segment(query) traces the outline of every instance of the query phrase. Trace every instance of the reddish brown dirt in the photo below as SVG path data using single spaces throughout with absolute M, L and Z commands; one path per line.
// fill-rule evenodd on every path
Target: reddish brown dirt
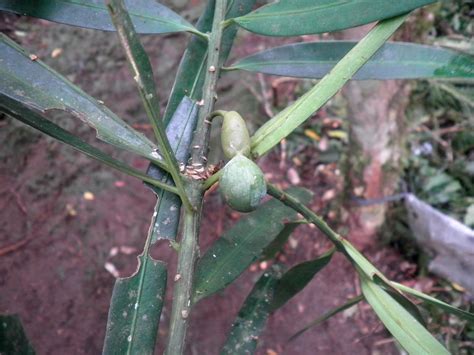
M 141 251 L 155 197 L 139 182 L 116 173 L 3 116 L 0 121 L 0 138 L 2 142 L 0 157 L 0 313 L 18 313 L 38 354 L 97 354 L 101 351 L 108 309 L 114 278 L 103 266 L 107 262 L 114 264 L 122 277 L 131 274 L 136 266 L 135 256 Z M 387 334 L 366 305 L 361 304 L 355 313 L 345 313 L 308 332 L 289 344 L 287 338 L 305 324 L 358 292 L 357 280 L 352 268 L 340 255 L 310 283 L 308 287 L 269 319 L 268 326 L 260 340 L 258 354 L 313 354 L 318 353 L 349 354 L 396 353 Z M 25 32 L 22 42 L 60 71 L 69 76 L 86 91 L 104 100 L 114 111 L 134 124 L 145 124 L 139 102 L 113 37 L 89 31 L 74 30 L 38 21 L 23 21 L 15 24 L 15 28 Z M 217 354 L 243 300 L 262 271 L 262 265 L 255 265 L 224 292 L 200 302 L 192 314 L 188 350 L 188 354 Z M 300 227 L 282 255 L 288 265 L 317 256 L 327 249 L 328 243 L 317 231 L 308 227 Z M 204 251 L 233 221 L 231 212 L 223 207 L 216 192 L 207 196 L 200 243 Z M 181 35 L 158 40 L 146 38 L 148 49 L 169 57 L 160 73 L 175 68 L 185 42 Z M 318 197 L 335 183 L 313 169 L 299 170 L 305 186 L 318 191 Z M 280 169 L 277 156 L 273 155 L 263 161 L 265 171 L 282 183 L 286 171 Z M 159 336 L 160 345 L 166 339 L 171 291 L 167 295 Z M 167 246 L 161 245 L 153 254 L 169 262 L 172 276 L 175 255 Z M 79 122 L 67 123 L 68 128 L 88 139 L 92 139 L 91 132 L 82 130 Z M 139 168 L 145 168 L 145 163 L 120 152 L 119 156 Z M 62 48 L 64 54 L 54 60 L 49 57 L 55 47 Z M 169 75 L 159 83 L 169 90 L 173 77 Z M 115 256 L 109 256 L 114 247 L 127 247 Z M 390 254 L 392 266 L 399 263 L 399 257 Z M 373 256 L 384 259 L 387 252 L 373 252 Z M 320 210 L 324 204 L 316 198 L 313 206 Z M 398 276 L 394 270 L 390 276 Z

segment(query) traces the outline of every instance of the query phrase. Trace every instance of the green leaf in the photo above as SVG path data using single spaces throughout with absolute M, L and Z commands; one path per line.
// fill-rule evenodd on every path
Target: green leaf
M 160 117 L 160 105 L 157 93 L 151 65 L 148 56 L 143 47 L 133 25 L 129 15 L 125 7 L 123 0 L 106 0 L 107 6 L 124 51 L 143 103 L 147 115 L 149 119 L 160 148 L 161 153 L 168 167 L 168 170 L 179 192 L 181 199 L 190 211 L 192 207 L 187 197 L 183 181 L 179 171 L 178 164 L 165 132 L 165 126 Z
M 145 251 L 139 258 L 139 267 L 136 273 L 131 277 L 118 279 L 115 284 L 112 296 L 107 325 L 103 354 L 153 354 L 155 346 L 159 321 L 163 304 L 167 275 L 165 264 L 150 257 Z
M 272 242 L 263 250 L 262 254 L 261 259 L 266 260 L 273 259 L 276 255 L 283 247 L 286 243 L 288 239 L 295 229 L 298 227 L 299 223 L 287 223 L 284 227 L 282 231 L 277 235 L 273 242 Z
M 20 319 L 18 315 L 0 315 L 0 354 L 11 354 L 32 355 L 36 354 L 26 335 Z
M 279 269 L 274 267 L 269 271 L 265 272 L 260 278 L 246 299 L 238 314 L 237 318 L 233 324 L 229 335 L 221 352 L 221 355 L 226 355 L 253 354 L 256 348 L 259 334 L 263 331 L 267 320 L 270 313 L 274 290 L 276 284 L 280 275 Z
M 439 79 L 464 78 L 474 78 L 474 57 L 443 48 L 409 43 L 393 43 L 385 43 L 368 62 L 351 78 L 355 80 L 374 80 L 432 78 Z M 233 70 L 237 69 L 274 75 L 304 78 L 320 79 L 330 71 L 358 42 L 328 41 L 326 42 L 300 43 L 285 45 L 254 54 L 238 61 L 228 69 Z
M 388 39 L 405 20 L 406 15 L 386 20 L 379 23 L 346 55 L 341 59 L 333 69 L 308 92 L 301 97 L 295 102 L 282 111 L 261 127 L 257 131 L 252 138 L 252 152 L 257 157 L 263 155 L 276 145 L 306 120 L 317 110 L 323 106 L 327 101 L 339 91 L 342 87 L 377 51 Z
M 41 0 L 29 1 L 7 0 L 0 0 L 0 10 L 16 13 L 22 15 L 30 16 L 70 25 L 87 28 L 109 31 L 115 30 L 110 19 L 106 6 L 102 0 Z M 187 31 L 194 32 L 195 28 L 189 23 L 177 14 L 168 8 L 155 1 L 143 0 L 127 0 L 126 2 L 133 22 L 136 28 L 138 33 L 165 33 Z
M 198 116 L 198 112 L 197 105 L 192 100 L 185 96 L 172 117 L 166 129 L 166 133 L 177 160 L 181 162 L 185 163 L 189 157 L 190 153 L 190 147 Z M 181 200 L 177 195 L 165 191 L 152 185 L 149 185 L 158 197 L 154 212 L 155 217 L 152 226 L 152 244 L 158 240 L 163 239 L 175 240 L 179 224 Z M 148 169 L 147 174 L 154 178 L 168 184 L 172 184 L 172 179 L 170 175 L 155 165 L 151 164 Z
M 384 275 L 380 274 L 373 274 L 372 280 L 377 284 L 383 287 L 385 291 L 416 319 L 420 324 L 426 327 L 426 323 L 418 307 L 408 298 L 400 291 L 392 285 L 391 281 L 388 280 Z
M 207 62 L 207 43 L 199 38 L 192 38 L 188 47 L 184 54 L 180 63 L 174 84 L 167 105 L 163 120 L 166 123 L 170 120 L 174 112 L 184 96 L 188 96 L 192 99 L 199 101 L 202 99 L 202 88 L 206 71 L 205 67 Z M 230 18 L 243 15 L 249 12 L 257 0 L 234 0 L 228 2 L 229 6 L 227 11 L 226 18 Z M 215 0 L 209 0 L 204 11 L 199 20 L 196 26 L 198 30 L 204 33 L 211 31 L 212 27 Z M 227 28 L 223 34 L 220 55 L 220 62 L 224 63 L 230 52 L 237 29 L 235 28 Z
M 418 298 L 423 301 L 430 304 L 442 309 L 444 311 L 457 316 L 462 319 L 466 320 L 473 324 L 474 324 L 474 314 L 460 309 L 450 305 L 433 297 L 432 297 L 414 289 L 401 284 L 394 282 L 390 282 L 393 286 L 401 291 L 411 295 Z
M 360 273 L 361 285 L 362 291 L 367 301 L 392 335 L 396 338 L 402 347 L 410 354 L 450 354 L 419 322 L 381 287 L 369 279 L 364 273 Z
M 384 286 L 387 292 L 419 322 L 424 325 L 425 323 L 423 318 L 417 306 L 410 301 L 406 296 L 394 287 L 392 285 L 390 281 L 374 266 L 351 244 L 346 240 L 342 240 L 341 243 L 342 248 L 357 269 L 362 272 L 371 280 L 379 284 Z
M 289 342 L 295 339 L 301 335 L 308 330 L 322 323 L 341 312 L 352 307 L 365 298 L 361 295 L 355 297 L 348 300 L 347 302 L 340 306 L 336 307 L 329 311 L 324 314 L 308 324 L 290 337 Z
M 160 121 L 160 104 L 157 92 L 151 64 L 148 56 L 142 45 L 131 20 L 130 16 L 125 7 L 124 0 L 106 0 L 107 7 L 110 13 L 110 16 L 115 27 L 121 44 L 124 51 L 139 92 L 148 117 L 152 125 L 156 138 L 159 139 L 158 128 L 164 128 Z
M 329 263 L 336 249 L 333 248 L 316 259 L 301 263 L 292 268 L 283 275 L 278 281 L 276 285 L 272 305 L 272 311 L 273 311 L 281 307 L 289 300 L 306 286 L 314 277 L 322 269 Z
M 353 27 L 400 15 L 427 4 L 436 2 L 436 0 L 400 0 L 396 1 L 378 0 L 348 0 L 344 1 L 326 0 L 280 0 L 262 7 L 244 16 L 233 19 L 240 26 L 252 32 L 269 36 L 292 36 L 330 32 Z
M 198 262 L 196 268 L 195 285 L 193 301 L 196 302 L 224 288 L 238 277 L 252 263 L 258 259 L 263 251 L 276 237 L 282 231 L 286 224 L 298 220 L 298 214 L 290 208 L 285 206 L 279 200 L 273 199 L 261 205 L 256 211 L 254 211 L 243 217 L 229 230 L 214 243 Z M 291 188 L 290 192 L 304 203 L 308 203 L 311 197 L 310 191 L 299 188 Z
M 264 329 L 266 321 L 271 313 L 278 309 L 299 292 L 313 279 L 316 274 L 328 264 L 335 250 L 334 248 L 316 259 L 298 264 L 282 275 L 281 268 L 277 265 L 273 265 L 270 271 L 264 273 L 256 284 L 244 303 L 233 326 L 223 349 L 222 354 L 248 354 L 253 353 L 257 345 L 257 341 L 260 334 Z
M 175 239 L 179 222 L 181 200 L 178 196 L 150 186 L 158 197 L 143 254 L 139 257 L 141 261 L 139 271 L 130 278 L 118 280 L 115 286 L 109 316 L 108 327 L 104 353 L 116 354 L 123 353 L 152 354 L 154 350 L 161 311 L 166 285 L 166 268 L 164 264 L 154 260 L 149 256 L 145 257 L 142 255 L 148 255 L 150 248 L 158 239 Z M 169 123 L 166 132 L 172 148 L 178 160 L 187 160 L 193 132 L 197 117 L 197 108 L 195 103 L 185 96 Z M 149 167 L 147 173 L 155 179 L 167 183 L 172 181 L 171 177 L 164 171 L 153 165 Z M 129 294 L 136 295 L 142 295 L 134 300 L 128 301 Z M 131 337 L 132 341 L 128 343 L 124 342 L 124 334 Z M 126 320 L 123 314 L 127 315 Z
M 154 162 L 162 167 L 166 167 L 157 151 L 157 147 L 143 135 L 133 129 L 103 105 L 85 93 L 66 79 L 38 60 L 34 60 L 18 45 L 2 34 L 0 38 L 0 75 L 2 79 L 0 83 L 0 96 L 7 97 L 19 102 L 24 106 L 44 116 L 51 110 L 60 110 L 69 113 L 80 119 L 97 131 L 97 137 L 103 141 L 142 156 Z
M 164 189 L 174 193 L 178 193 L 175 187 L 156 180 L 124 163 L 113 158 L 96 148 L 90 145 L 74 135 L 68 132 L 52 122 L 44 118 L 29 107 L 25 107 L 22 103 L 1 94 L 0 95 L 0 112 L 3 112 L 12 117 L 17 119 L 26 124 L 68 145 L 90 157 L 97 160 L 106 165 L 116 169 L 124 173 L 138 178 L 155 186 L 159 186 Z

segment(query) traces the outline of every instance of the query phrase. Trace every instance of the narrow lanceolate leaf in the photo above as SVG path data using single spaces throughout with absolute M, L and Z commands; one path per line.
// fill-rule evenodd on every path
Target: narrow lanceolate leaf
M 431 78 L 435 79 L 474 78 L 474 57 L 443 48 L 409 43 L 393 43 L 385 43 L 368 62 L 351 78 L 355 80 L 369 80 L 408 79 Z M 268 74 L 293 77 L 319 79 L 326 75 L 358 42 L 334 41 L 327 42 L 300 43 L 281 46 L 260 52 L 240 60 L 227 69 L 232 70 L 237 69 Z
M 360 273 L 362 291 L 367 302 L 371 305 L 375 312 L 386 327 L 408 353 L 413 354 L 450 354 L 417 320 L 396 301 L 381 287 L 367 277 L 364 273 Z
M 236 224 L 214 243 L 198 262 L 196 269 L 194 296 L 194 302 L 221 290 L 237 278 L 249 265 L 260 257 L 263 251 L 276 237 L 283 229 L 286 223 L 291 223 L 298 219 L 297 213 L 285 206 L 279 200 L 273 199 L 262 205 L 255 211 L 240 219 Z M 291 188 L 291 193 L 304 203 L 308 203 L 312 194 L 307 190 L 299 188 Z
M 270 312 L 273 298 L 274 288 L 278 280 L 280 273 L 278 269 L 273 268 L 269 271 L 264 273 L 255 285 L 251 292 L 246 299 L 238 314 L 237 318 L 232 326 L 230 333 L 222 350 L 220 355 L 226 355 L 253 354 L 257 346 L 259 336 L 264 328 Z
M 364 273 L 369 279 L 383 286 L 387 292 L 419 322 L 424 325 L 425 322 L 417 306 L 401 292 L 393 286 L 389 280 L 372 264 L 350 243 L 346 240 L 342 240 L 340 246 L 340 247 L 346 254 L 357 270 Z
M 285 273 L 278 281 L 276 285 L 273 300 L 271 307 L 272 311 L 273 311 L 281 307 L 306 286 L 314 277 L 321 270 L 329 263 L 335 251 L 334 248 L 315 259 L 301 263 L 295 266 Z
M 160 106 L 155 84 L 152 67 L 147 54 L 141 43 L 134 27 L 130 16 L 125 7 L 124 0 L 106 0 L 107 7 L 109 11 L 113 23 L 116 28 L 120 42 L 124 51 L 143 103 L 148 117 L 151 122 L 156 137 L 159 138 L 158 129 L 161 128 L 159 115 Z
M 140 258 L 140 267 L 136 274 L 130 278 L 117 280 L 114 289 L 108 322 L 104 353 L 109 354 L 152 354 L 154 350 L 157 332 L 166 285 L 166 268 L 163 263 L 153 260 L 149 255 L 149 250 L 158 239 L 175 239 L 179 222 L 179 216 L 181 201 L 178 196 L 152 186 L 150 186 L 157 195 L 158 199 L 156 204 L 143 254 Z M 167 135 L 177 159 L 186 159 L 189 154 L 189 147 L 197 117 L 197 109 L 195 103 L 185 96 L 167 128 Z M 152 165 L 147 173 L 155 179 L 167 183 L 173 182 L 171 177 L 164 171 Z M 136 300 L 130 299 L 130 295 L 137 295 Z
M 282 306 L 305 287 L 314 277 L 322 269 L 328 264 L 335 250 L 334 248 L 316 259 L 298 264 L 282 275 L 279 266 L 274 265 L 270 271 L 263 274 L 247 298 L 236 319 L 223 349 L 222 354 L 249 354 L 253 353 L 257 345 L 258 339 L 270 314 Z
M 440 308 L 444 311 L 457 316 L 470 322 L 474 324 L 474 314 L 460 309 L 452 306 L 446 303 L 435 298 L 425 294 L 412 288 L 406 286 L 395 282 L 390 282 L 394 287 L 407 294 L 409 294 L 423 301 L 424 302 Z
M 159 321 L 163 304 L 167 275 L 165 264 L 150 257 L 146 252 L 139 257 L 139 267 L 136 273 L 131 277 L 118 279 L 115 284 L 112 296 L 107 325 L 103 354 L 109 355 L 122 354 L 153 354 L 155 345 Z
M 202 88 L 206 72 L 207 54 L 207 43 L 199 38 L 192 38 L 190 43 L 181 60 L 176 77 L 164 116 L 164 122 L 167 123 L 171 118 L 174 112 L 184 96 L 188 96 L 192 99 L 199 101 L 202 99 Z M 226 18 L 231 18 L 243 15 L 249 12 L 257 0 L 236 0 L 234 1 L 228 1 L 229 7 L 227 11 Z M 196 26 L 198 30 L 204 33 L 211 31 L 215 4 L 215 0 L 209 0 L 204 11 L 199 20 Z M 227 28 L 223 34 L 220 53 L 220 62 L 224 63 L 230 52 L 237 29 L 235 28 Z
M 140 171 L 135 169 L 120 161 L 115 159 L 89 144 L 50 121 L 44 118 L 38 113 L 23 105 L 22 103 L 0 93 L 0 111 L 68 145 L 90 157 L 104 164 L 131 176 L 136 177 L 154 186 L 158 186 L 172 193 L 177 193 L 176 188 L 161 181 L 152 178 Z
M 117 32 L 139 92 L 147 115 L 149 119 L 163 157 L 168 167 L 168 170 L 178 190 L 183 203 L 186 205 L 187 209 L 192 209 L 186 194 L 184 185 L 179 170 L 178 164 L 165 132 L 165 126 L 161 120 L 160 115 L 159 99 L 158 99 L 151 65 L 147 54 L 144 49 L 136 32 L 126 8 L 123 0 L 106 0 L 107 6 L 114 25 L 117 29 Z
M 11 354 L 34 355 L 35 352 L 26 335 L 22 324 L 19 316 L 15 315 L 0 315 L 0 354 Z
M 352 307 L 365 298 L 361 295 L 355 297 L 350 299 L 342 305 L 334 308 L 315 320 L 308 324 L 290 337 L 289 342 L 295 339 L 311 328 L 315 327 L 341 312 Z
M 265 248 L 262 253 L 261 259 L 266 260 L 273 259 L 281 250 L 294 230 L 298 227 L 299 223 L 288 223 L 279 234 L 275 237 L 274 241 Z
M 156 151 L 157 147 L 143 135 L 133 129 L 102 104 L 85 93 L 73 84 L 40 61 L 34 55 L 30 55 L 15 43 L 2 34 L 0 40 L 0 94 L 19 102 L 24 106 L 45 116 L 49 111 L 56 110 L 65 111 L 80 119 L 97 131 L 97 137 L 105 142 L 127 150 L 142 156 L 154 162 L 162 167 L 166 167 L 160 156 Z
M 388 39 L 405 20 L 406 15 L 385 20 L 376 25 L 362 40 L 345 55 L 331 71 L 308 92 L 291 105 L 282 111 L 265 124 L 256 132 L 252 138 L 252 151 L 255 156 L 261 156 L 267 152 L 312 115 L 317 110 L 323 106 L 331 97 L 335 95 L 348 80 L 367 62 Z
M 185 163 L 189 157 L 193 133 L 197 121 L 198 115 L 197 105 L 192 100 L 185 96 L 175 112 L 171 120 L 166 129 L 166 133 L 177 160 L 181 162 Z M 153 228 L 152 235 L 152 244 L 161 239 L 166 239 L 175 240 L 177 233 L 179 222 L 181 199 L 175 194 L 170 193 L 148 184 L 153 190 L 157 196 L 157 202 L 155 206 L 155 210 L 154 217 L 151 228 Z M 168 184 L 172 184 L 172 180 L 171 176 L 161 169 L 151 164 L 148 169 L 147 174 L 153 178 Z
M 23 15 L 35 17 L 70 25 L 87 28 L 109 31 L 115 30 L 103 0 L 43 0 L 29 1 L 7 0 L 0 0 L 0 10 L 7 11 Z M 139 33 L 156 33 L 154 34 L 186 31 L 195 32 L 194 27 L 180 16 L 168 8 L 160 4 L 156 1 L 142 0 L 126 0 L 126 4 L 133 22 L 136 28 Z
M 400 15 L 427 4 L 436 2 L 436 0 L 401 0 L 397 1 L 379 0 L 348 0 L 344 1 L 324 0 L 280 0 L 262 7 L 246 15 L 232 20 L 242 27 L 252 32 L 269 36 L 292 36 L 308 34 L 313 34 L 336 31 L 357 26 Z

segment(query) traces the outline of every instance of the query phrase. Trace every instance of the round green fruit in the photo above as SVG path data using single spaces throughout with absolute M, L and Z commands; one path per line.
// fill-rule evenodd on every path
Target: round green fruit
M 231 159 L 239 154 L 246 156 L 250 156 L 250 136 L 245 121 L 240 115 L 240 114 L 234 111 L 228 111 L 226 112 L 222 111 L 223 122 L 221 130 L 221 143 L 224 154 L 227 158 Z
M 256 209 L 259 204 L 266 193 L 266 185 L 263 173 L 257 165 L 252 161 L 244 156 L 239 154 L 234 157 L 224 168 L 222 177 L 220 179 L 220 190 L 225 201 L 231 208 L 240 212 L 249 212 Z

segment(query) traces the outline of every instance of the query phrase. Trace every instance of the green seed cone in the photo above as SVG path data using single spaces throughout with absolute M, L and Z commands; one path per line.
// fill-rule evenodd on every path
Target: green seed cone
M 239 154 L 232 159 L 224 168 L 222 177 L 220 179 L 220 190 L 223 197 L 227 204 L 232 208 L 240 212 L 248 212 L 255 210 L 266 193 L 266 185 L 263 173 L 255 163 L 249 159 Z
M 228 111 L 223 116 L 223 122 L 221 132 L 221 142 L 224 154 L 229 159 L 231 159 L 238 154 L 246 156 L 250 156 L 250 136 L 244 120 L 240 115 L 240 114 L 234 111 Z

